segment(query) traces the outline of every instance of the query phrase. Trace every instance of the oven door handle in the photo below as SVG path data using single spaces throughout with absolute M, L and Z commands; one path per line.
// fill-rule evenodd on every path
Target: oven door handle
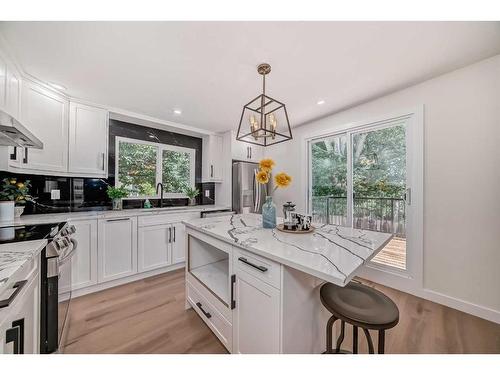
M 76 239 L 72 238 L 70 239 L 71 243 L 72 243 L 70 252 L 60 259 L 59 264 L 62 265 L 72 257 L 78 246 L 78 243 Z
M 0 309 L 3 308 L 7 307 L 11 304 L 22 289 L 27 282 L 27 280 L 23 280 L 16 282 L 13 286 L 14 292 L 6 299 L 0 301 Z

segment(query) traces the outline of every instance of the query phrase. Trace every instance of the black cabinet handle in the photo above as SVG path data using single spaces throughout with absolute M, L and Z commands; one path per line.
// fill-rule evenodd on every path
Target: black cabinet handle
M 10 160 L 17 160 L 17 146 L 14 146 L 13 148 L 13 152 L 14 153 L 10 154 Z
M 5 337 L 5 342 L 6 344 L 12 342 L 13 342 L 13 354 L 20 354 L 19 351 L 19 344 L 20 328 L 21 327 L 17 326 L 16 327 L 10 328 L 6 330 Z
M 105 220 L 108 222 L 126 221 L 130 220 L 130 218 L 128 217 L 126 218 L 110 219 Z
M 211 178 L 213 178 L 213 165 L 209 166 L 211 167 Z
M 176 242 L 176 228 L 174 225 L 173 230 L 173 242 Z
M 234 275 L 231 275 L 231 309 L 235 309 L 236 305 L 236 302 L 234 298 L 234 288 L 236 279 L 236 275 L 232 274 Z
M 12 328 L 19 328 L 19 335 L 18 339 L 19 345 L 17 354 L 24 354 L 24 318 L 20 319 L 12 322 Z
M 26 164 L 28 163 L 28 148 L 23 149 L 25 150 L 25 155 L 23 159 L 23 163 Z
M 202 304 L 199 302 L 195 304 L 197 305 L 197 306 L 208 319 L 212 318 L 211 317 L 211 314 L 207 312 L 202 308 Z
M 250 156 L 250 160 L 252 157 L 252 149 L 253 148 L 249 147 Z
M 27 282 L 27 280 L 23 280 L 14 284 L 13 288 L 15 288 L 15 290 L 7 299 L 1 300 L 0 301 L 0 308 L 8 307 L 14 300 L 17 295 L 21 290 Z
M 248 261 L 247 259 L 243 257 L 239 257 L 238 260 L 262 272 L 265 272 L 269 269 L 263 266 L 257 265 Z

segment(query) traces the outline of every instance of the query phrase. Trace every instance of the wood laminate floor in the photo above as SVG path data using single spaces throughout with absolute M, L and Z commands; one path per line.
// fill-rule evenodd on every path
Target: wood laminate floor
M 64 349 L 64 353 L 226 353 L 225 349 L 215 336 L 192 309 L 185 311 L 184 270 L 177 270 L 74 299 L 70 307 L 68 338 Z M 414 296 L 362 280 L 385 293 L 394 300 L 400 310 L 400 322 L 396 327 L 386 332 L 386 353 L 500 353 L 500 325 L 496 324 Z M 343 347 L 350 350 L 351 340 L 351 331 L 348 325 L 347 334 Z M 364 336 L 360 334 L 360 352 L 366 352 L 367 348 Z M 372 336 L 376 346 L 376 332 Z

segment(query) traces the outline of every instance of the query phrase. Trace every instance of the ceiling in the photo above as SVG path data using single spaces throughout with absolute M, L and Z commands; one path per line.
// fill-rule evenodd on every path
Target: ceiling
M 267 82 L 267 94 L 285 103 L 293 127 L 356 104 L 447 72 L 500 53 L 500 22 L 1 22 L 0 31 L 15 58 L 25 72 L 46 82 L 54 82 L 65 86 L 69 95 L 102 104 L 212 131 L 221 131 L 237 128 L 242 107 L 261 92 L 261 79 L 255 68 L 260 62 L 269 62 L 273 67 Z M 173 114 L 173 109 L 182 109 L 182 115 Z M 321 105 L 316 104 L 320 100 L 326 101 Z

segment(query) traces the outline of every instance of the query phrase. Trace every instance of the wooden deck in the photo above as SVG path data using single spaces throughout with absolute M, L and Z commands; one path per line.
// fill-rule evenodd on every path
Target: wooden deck
M 401 269 L 406 269 L 406 241 L 404 238 L 400 238 L 394 237 L 385 248 L 378 253 L 373 259 L 374 262 L 385 265 L 390 266 Z

